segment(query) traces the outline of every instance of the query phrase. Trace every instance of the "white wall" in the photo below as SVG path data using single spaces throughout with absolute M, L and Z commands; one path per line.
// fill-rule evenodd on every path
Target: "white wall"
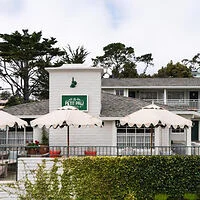
M 101 106 L 101 73 L 102 69 L 100 68 L 87 67 L 83 65 L 64 65 L 61 67 L 48 69 L 49 73 L 49 81 L 50 79 L 49 88 L 50 92 L 49 103 L 50 111 L 51 111 L 58 108 L 62 106 L 61 103 L 61 99 L 62 95 L 71 94 L 87 94 L 88 96 L 88 113 L 97 116 L 100 114 Z M 77 86 L 74 88 L 70 88 L 72 78 L 73 76 L 76 82 L 77 80 Z
M 113 130 L 113 122 L 111 121 L 109 122 L 105 122 L 103 127 L 102 128 L 98 127 L 94 127 L 90 128 L 89 127 L 85 128 L 79 128 L 69 127 L 69 138 L 70 146 L 112 146 L 113 144 L 113 132 L 117 130 Z M 59 129 L 51 129 L 50 134 L 50 146 L 63 146 L 67 144 L 67 130 L 65 126 L 63 129 L 57 128 Z
M 50 77 L 50 97 L 49 101 L 50 111 L 54 110 L 62 106 L 62 95 L 73 94 L 84 94 L 88 95 L 88 113 L 94 116 L 99 116 L 101 109 L 101 75 L 102 69 L 89 67 L 82 65 L 65 65 L 58 68 L 54 68 L 48 69 Z M 104 127 L 100 128 L 99 127 L 89 128 L 78 128 L 70 127 L 69 129 L 70 141 L 70 146 L 113 146 L 113 122 L 105 122 Z M 49 137 L 50 146 L 63 146 L 67 144 L 67 130 L 65 126 L 63 129 L 50 129 L 50 139 Z M 78 82 L 75 88 L 70 88 L 72 77 L 74 77 L 74 80 Z

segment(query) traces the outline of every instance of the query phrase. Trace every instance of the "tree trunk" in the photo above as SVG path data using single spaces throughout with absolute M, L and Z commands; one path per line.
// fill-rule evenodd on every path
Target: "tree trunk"
M 28 72 L 29 74 L 28 69 L 28 61 L 25 61 L 24 66 L 24 77 L 23 75 L 24 83 L 24 89 L 23 93 L 24 97 L 23 95 L 24 100 L 24 104 L 25 103 L 29 102 L 29 77 Z

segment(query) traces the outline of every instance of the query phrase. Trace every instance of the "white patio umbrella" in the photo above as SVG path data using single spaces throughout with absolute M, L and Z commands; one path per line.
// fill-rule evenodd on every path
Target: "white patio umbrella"
M 144 126 L 146 127 L 150 127 L 151 129 L 151 148 L 152 146 L 152 141 L 153 127 L 162 126 L 168 127 L 168 128 L 172 127 L 176 129 L 176 128 L 181 127 L 179 128 L 191 127 L 192 125 L 192 121 L 180 116 L 173 113 L 169 111 L 154 104 L 152 104 L 145 107 L 144 107 L 138 111 L 135 112 L 120 119 L 120 124 L 123 125 L 128 124 L 128 126 L 133 127 L 131 126 L 136 126 L 139 128 Z
M 27 122 L 15 116 L 1 110 L 0 111 L 0 129 L 6 129 L 7 126 L 12 127 L 16 126 L 21 127 L 27 126 L 28 125 Z
M 65 107 L 58 108 L 58 109 L 51 112 L 36 119 L 31 121 L 31 126 L 37 126 L 41 129 L 44 125 L 47 128 L 53 127 L 54 128 L 61 127 L 61 128 L 65 126 L 67 127 L 67 138 L 68 154 L 69 157 L 69 126 L 78 127 L 85 127 L 102 126 L 102 120 L 98 118 L 92 116 L 72 106 L 63 106 Z
M 140 127 L 144 126 L 146 127 L 155 126 L 159 126 L 159 125 L 176 128 L 181 127 L 179 128 L 190 127 L 192 126 L 192 121 L 180 116 L 173 113 L 165 109 L 153 104 L 152 104 L 145 107 L 144 107 L 138 111 L 135 112 L 120 119 L 120 124 L 122 125 L 129 124 L 127 125 L 132 126 L 137 125 L 135 126 Z

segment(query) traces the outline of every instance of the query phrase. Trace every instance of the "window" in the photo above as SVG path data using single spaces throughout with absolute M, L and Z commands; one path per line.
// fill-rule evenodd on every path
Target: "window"
M 136 92 L 133 90 L 129 90 L 128 93 L 128 97 L 130 97 L 135 98 L 136 96 Z
M 140 94 L 140 98 L 143 99 L 157 99 L 157 92 L 150 92 L 146 91 L 145 93 L 145 91 L 141 91 Z
M 0 144 L 6 144 L 6 130 L 0 130 Z
M 184 99 L 184 92 L 176 91 L 169 91 L 167 95 L 167 98 L 170 99 Z
M 120 147 L 118 146 L 140 147 L 150 147 L 151 143 L 151 137 L 150 128 L 140 128 L 124 126 L 121 126 L 117 127 L 117 146 Z M 152 144 L 154 147 L 154 141 L 155 139 L 154 134 L 153 132 L 153 139 L 152 137 L 153 144 Z
M 115 92 L 115 94 L 120 96 L 124 96 L 124 90 L 122 89 L 116 89 Z
M 29 126 L 30 127 L 26 127 L 26 131 L 25 132 L 23 128 L 9 128 L 8 132 L 5 130 L 0 130 L 0 144 L 4 144 L 17 145 L 24 145 L 28 139 L 28 141 L 34 140 L 33 139 L 33 128 Z

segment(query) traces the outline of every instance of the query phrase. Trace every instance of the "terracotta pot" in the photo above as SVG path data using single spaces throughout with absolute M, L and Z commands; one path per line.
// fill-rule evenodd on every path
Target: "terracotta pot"
M 61 150 L 50 150 L 49 153 L 51 158 L 61 157 L 60 156 Z
M 84 152 L 86 156 L 96 156 L 97 152 L 95 151 L 86 151 Z
M 45 154 L 49 152 L 49 146 L 47 145 L 40 145 L 39 152 L 41 154 Z
M 29 148 L 28 147 L 27 152 L 29 155 L 34 155 L 38 153 L 38 148 Z

